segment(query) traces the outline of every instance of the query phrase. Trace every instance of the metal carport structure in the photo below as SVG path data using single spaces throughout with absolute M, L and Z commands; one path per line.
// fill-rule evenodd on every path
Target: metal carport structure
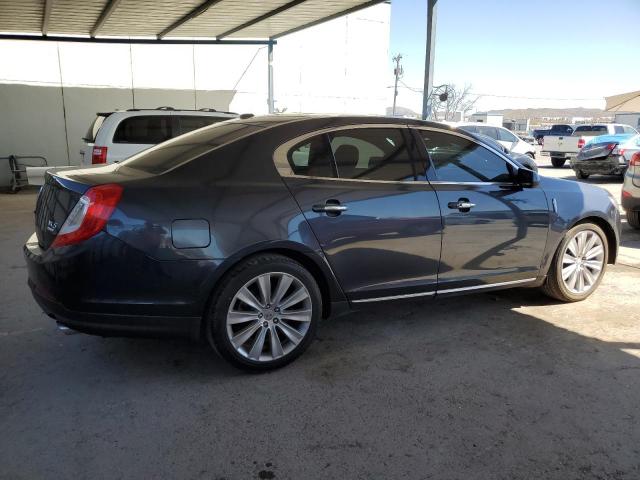
M 263 0 L 186 0 L 182 1 L 160 0 L 0 0 L 0 39 L 79 42 L 143 44 L 263 44 L 268 46 L 268 105 L 270 114 L 274 111 L 273 64 L 273 48 L 278 38 L 386 1 L 382 0 Z

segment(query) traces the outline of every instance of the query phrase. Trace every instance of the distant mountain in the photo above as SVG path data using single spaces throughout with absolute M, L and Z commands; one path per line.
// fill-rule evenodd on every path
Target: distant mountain
M 532 119 L 539 118 L 563 118 L 570 119 L 573 117 L 591 117 L 596 118 L 613 117 L 614 113 L 605 111 L 600 109 L 577 107 L 575 108 L 566 108 L 562 109 L 556 108 L 538 108 L 516 109 L 494 110 L 487 113 L 501 114 L 507 119 L 519 119 L 528 118 Z

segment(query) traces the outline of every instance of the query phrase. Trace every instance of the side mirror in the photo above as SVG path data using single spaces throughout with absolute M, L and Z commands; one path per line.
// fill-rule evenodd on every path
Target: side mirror
M 525 188 L 536 187 L 539 183 L 539 177 L 537 173 L 533 171 L 526 168 L 518 168 L 516 175 L 516 180 L 519 185 Z

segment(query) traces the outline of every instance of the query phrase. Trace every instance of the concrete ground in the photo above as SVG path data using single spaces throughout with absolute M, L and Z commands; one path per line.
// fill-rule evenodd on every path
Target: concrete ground
M 640 269 L 640 234 L 625 227 L 621 263 L 609 269 L 599 290 L 585 302 L 559 305 L 533 290 L 520 289 L 439 300 L 378 304 L 324 323 L 310 349 L 292 365 L 270 374 L 250 375 L 234 370 L 203 346 L 181 341 L 106 339 L 83 335 L 63 336 L 40 311 L 28 292 L 21 245 L 32 231 L 35 194 L 0 195 L 0 266 L 2 273 L 0 324 L 0 479 L 64 478 L 299 479 L 329 478 L 360 479 L 640 479 Z M 620 180 L 594 177 L 590 180 L 620 194 Z M 571 170 L 542 167 L 540 173 L 571 177 Z

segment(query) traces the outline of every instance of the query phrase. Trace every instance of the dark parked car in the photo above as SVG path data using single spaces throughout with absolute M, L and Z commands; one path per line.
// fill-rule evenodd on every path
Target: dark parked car
M 445 296 L 512 287 L 540 287 L 550 296 L 565 301 L 579 301 L 590 295 L 600 283 L 607 263 L 615 263 L 621 223 L 615 201 L 599 187 L 542 177 L 520 166 L 502 153 L 467 133 L 439 124 L 407 119 L 335 116 L 268 116 L 228 121 L 169 140 L 118 164 L 49 174 L 38 198 L 35 215 L 36 231 L 24 247 L 32 293 L 45 312 L 67 328 L 100 335 L 144 335 L 177 334 L 206 339 L 228 360 L 249 370 L 281 367 L 307 348 L 321 318 L 338 314 L 362 303 L 407 298 Z
M 543 140 L 544 136 L 549 135 L 551 130 L 549 129 L 535 129 L 532 131 L 532 135 L 535 141 L 538 145 L 541 145 Z
M 640 151 L 632 154 L 624 179 L 621 202 L 622 206 L 625 211 L 628 224 L 635 229 L 640 229 Z
M 582 179 L 586 179 L 592 174 L 617 175 L 624 175 L 628 165 L 628 163 L 618 145 L 623 144 L 634 135 L 628 134 L 622 134 L 620 135 L 603 135 L 594 137 L 581 148 L 577 156 L 571 159 L 571 166 L 574 171 L 577 178 Z

